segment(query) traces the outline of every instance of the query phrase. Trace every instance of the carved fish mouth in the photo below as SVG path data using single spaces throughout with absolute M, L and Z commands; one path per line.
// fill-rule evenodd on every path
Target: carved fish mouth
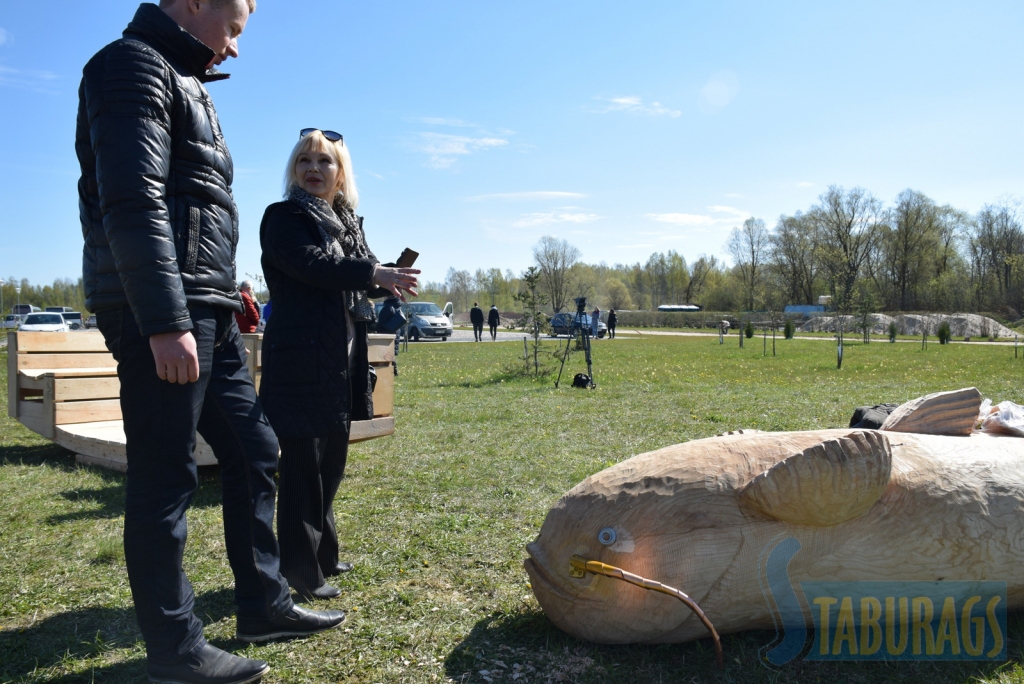
M 524 562 L 524 566 L 533 584 L 535 596 L 539 589 L 561 600 L 569 602 L 577 602 L 581 600 L 592 600 L 588 596 L 573 591 L 570 585 L 566 582 L 561 582 L 551 576 L 549 569 L 551 564 L 545 562 L 544 554 L 535 541 L 525 547 L 529 557 Z

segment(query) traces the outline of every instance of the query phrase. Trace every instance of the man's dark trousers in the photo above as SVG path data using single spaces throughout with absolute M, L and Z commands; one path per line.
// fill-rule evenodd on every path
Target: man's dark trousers
M 97 323 L 118 364 L 128 463 L 124 538 L 126 563 L 138 620 L 151 662 L 174 664 L 203 640 L 203 625 L 193 612 L 194 592 L 181 567 L 187 534 L 185 514 L 199 481 L 193 455 L 197 430 L 212 448 L 220 465 L 226 550 L 235 578 L 235 597 L 239 616 L 275 617 L 292 606 L 289 589 L 279 571 L 279 552 L 272 525 L 275 502 L 274 476 L 278 461 L 278 442 L 260 407 L 246 364 L 246 352 L 230 309 L 204 306 L 190 307 L 200 366 L 199 382 L 180 385 L 158 379 L 148 338 L 141 335 L 128 306 L 98 312 Z

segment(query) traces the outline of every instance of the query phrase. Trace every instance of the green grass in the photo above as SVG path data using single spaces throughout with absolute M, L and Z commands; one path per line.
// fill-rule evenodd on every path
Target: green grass
M 232 578 L 224 552 L 217 471 L 205 473 L 189 516 L 190 538 L 185 566 L 199 596 L 197 609 L 212 643 L 272 663 L 270 682 L 478 682 L 491 681 L 611 683 L 680 682 L 1024 682 L 1021 664 L 1022 615 L 1010 615 L 1008 664 L 795 662 L 777 670 L 761 665 L 758 652 L 774 635 L 758 631 L 724 637 L 726 670 L 715 671 L 709 641 L 660 646 L 598 646 L 573 639 L 551 625 L 532 596 L 522 566 L 525 544 L 534 539 L 547 511 L 567 489 L 590 474 L 637 453 L 738 428 L 782 430 L 845 426 L 857 405 L 903 401 L 931 391 L 974 385 L 990 398 L 1024 403 L 1024 360 L 1014 361 L 1012 349 L 984 345 L 931 346 L 848 343 L 843 371 L 835 371 L 834 346 L 811 340 L 778 341 L 778 357 L 763 357 L 757 338 L 739 350 L 734 337 L 722 347 L 714 337 L 652 337 L 594 342 L 596 391 L 572 390 L 570 376 L 585 369 L 581 353 L 571 356 L 561 390 L 553 388 L 553 375 L 536 381 L 520 377 L 522 343 L 411 344 L 401 356 L 396 399 L 397 435 L 352 447 L 349 471 L 335 505 L 346 558 L 358 568 L 340 579 L 343 597 L 322 605 L 350 611 L 344 629 L 307 639 L 246 648 L 233 640 Z M 71 456 L 3 416 L 0 427 L 0 682 L 134 682 L 144 679 L 144 653 L 135 622 L 119 541 L 123 510 L 123 476 L 102 470 L 76 467 Z

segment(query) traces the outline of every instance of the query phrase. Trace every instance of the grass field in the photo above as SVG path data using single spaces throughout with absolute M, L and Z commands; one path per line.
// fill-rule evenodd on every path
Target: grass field
M 218 646 L 270 661 L 274 669 L 266 682 L 564 682 L 636 684 L 654 682 L 1023 682 L 1024 615 L 1009 615 L 1008 663 L 812 663 L 799 660 L 777 670 L 761 664 L 757 651 L 775 635 L 758 631 L 723 637 L 727 668 L 715 671 L 709 640 L 679 645 L 604 647 L 576 641 L 551 625 L 532 596 L 522 566 L 525 544 L 534 539 L 545 515 L 561 494 L 586 476 L 637 453 L 738 428 L 785 430 L 845 426 L 856 405 L 903 401 L 928 392 L 974 385 L 990 398 L 1024 403 L 1024 359 L 1014 360 L 1012 347 L 961 345 L 848 344 L 843 371 L 835 371 L 835 346 L 812 340 L 778 341 L 779 356 L 762 356 L 758 338 L 739 349 L 734 335 L 724 347 L 713 337 L 661 337 L 594 342 L 596 391 L 553 388 L 553 376 L 536 381 L 520 376 L 522 343 L 414 343 L 401 356 L 396 401 L 397 435 L 353 447 L 348 472 L 335 506 L 346 558 L 357 568 L 341 579 L 342 597 L 322 605 L 349 611 L 344 629 L 297 641 L 245 648 L 233 639 L 232 580 L 224 552 L 217 471 L 205 473 L 189 516 L 190 542 L 184 565 L 195 587 L 207 637 Z M 134 682 L 144 680 L 144 652 L 134 620 L 121 547 L 124 478 L 117 473 L 76 467 L 70 455 L 7 419 L 3 409 L 0 432 L 0 682 Z M 583 370 L 582 354 L 571 356 L 567 376 Z

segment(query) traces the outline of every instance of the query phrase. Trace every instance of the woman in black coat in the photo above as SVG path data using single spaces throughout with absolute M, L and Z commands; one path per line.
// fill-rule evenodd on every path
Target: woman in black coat
M 277 529 L 281 552 L 281 572 L 293 588 L 305 598 L 331 598 L 341 593 L 324 578 L 352 569 L 349 563 L 339 563 L 332 503 L 344 474 L 351 421 L 372 418 L 373 379 L 367 356 L 367 325 L 375 315 L 369 296 L 415 294 L 417 270 L 382 267 L 366 245 L 361 218 L 354 214 L 358 199 L 349 154 L 339 133 L 304 128 L 286 167 L 286 200 L 268 206 L 261 225 L 262 265 L 275 310 L 264 333 L 260 400 L 281 444 Z

